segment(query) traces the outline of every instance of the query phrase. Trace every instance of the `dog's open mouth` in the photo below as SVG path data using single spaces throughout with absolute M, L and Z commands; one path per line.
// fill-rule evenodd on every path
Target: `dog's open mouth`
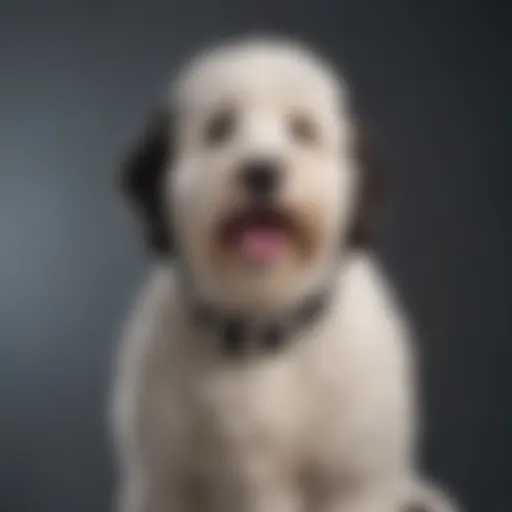
M 230 218 L 222 226 L 222 240 L 225 247 L 236 252 L 238 256 L 247 262 L 266 265 L 275 263 L 286 257 L 293 248 L 297 241 L 297 231 L 291 217 L 285 213 L 276 209 L 266 209 L 262 210 L 250 210 Z

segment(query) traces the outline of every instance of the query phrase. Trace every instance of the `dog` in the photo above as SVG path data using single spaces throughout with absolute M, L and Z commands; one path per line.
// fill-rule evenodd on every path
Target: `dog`
M 121 186 L 141 217 L 149 245 L 157 256 L 155 267 L 128 326 L 117 362 L 113 399 L 114 442 L 120 466 L 120 485 L 117 512 L 391 512 L 414 511 L 452 512 L 456 505 L 419 476 L 414 455 L 417 418 L 414 342 L 407 317 L 379 263 L 375 248 L 377 223 L 386 191 L 386 172 L 359 119 L 346 82 L 323 57 L 301 44 L 282 39 L 252 38 L 223 44 L 194 57 L 171 85 L 140 140 L 127 157 L 121 171 Z

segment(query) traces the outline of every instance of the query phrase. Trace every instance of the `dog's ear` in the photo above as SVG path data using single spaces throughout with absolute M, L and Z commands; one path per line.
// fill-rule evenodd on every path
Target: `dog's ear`
M 390 191 L 390 176 L 386 161 L 369 132 L 359 123 L 356 124 L 354 148 L 356 162 L 362 175 L 362 181 L 353 225 L 349 238 L 349 245 L 356 247 L 372 247 L 377 241 L 377 226 L 380 214 Z
M 171 163 L 173 139 L 173 119 L 169 107 L 163 106 L 155 110 L 143 134 L 122 162 L 120 180 L 121 189 L 123 193 L 141 216 L 144 224 L 148 244 L 153 251 L 160 255 L 170 255 L 173 251 L 173 243 L 168 216 L 169 209 L 165 207 L 163 194 L 165 174 Z

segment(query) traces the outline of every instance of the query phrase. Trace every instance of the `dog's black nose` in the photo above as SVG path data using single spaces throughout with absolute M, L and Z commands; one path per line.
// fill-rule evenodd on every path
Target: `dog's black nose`
M 277 188 L 279 184 L 281 176 L 281 167 L 277 161 L 268 159 L 269 160 L 255 160 L 250 162 L 245 165 L 241 172 L 242 183 L 251 194 L 259 196 L 265 196 L 274 192 Z

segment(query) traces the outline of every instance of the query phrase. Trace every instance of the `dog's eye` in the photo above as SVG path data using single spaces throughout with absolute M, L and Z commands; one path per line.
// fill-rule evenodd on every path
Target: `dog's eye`
M 215 146 L 226 142 L 233 134 L 235 127 L 235 114 L 233 110 L 229 109 L 225 109 L 214 114 L 207 122 L 204 135 L 205 141 L 209 146 Z
M 293 138 L 298 142 L 302 144 L 314 144 L 318 139 L 319 136 L 317 124 L 309 117 L 303 114 L 294 114 L 289 117 L 288 123 L 290 132 Z

